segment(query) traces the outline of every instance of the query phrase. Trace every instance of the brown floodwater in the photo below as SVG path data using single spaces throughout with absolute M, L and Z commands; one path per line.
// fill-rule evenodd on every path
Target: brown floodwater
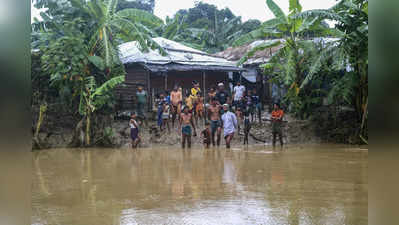
M 368 223 L 368 151 L 347 146 L 329 145 L 314 145 L 304 146 L 296 145 L 274 150 L 270 147 L 256 146 L 246 149 L 234 148 L 228 151 L 223 148 L 206 150 L 198 148 L 187 151 L 174 148 L 159 148 L 135 150 L 129 149 L 56 149 L 33 152 L 32 194 L 32 224 L 91 225 L 176 224 L 279 224 L 291 224 L 339 224 L 356 225 Z

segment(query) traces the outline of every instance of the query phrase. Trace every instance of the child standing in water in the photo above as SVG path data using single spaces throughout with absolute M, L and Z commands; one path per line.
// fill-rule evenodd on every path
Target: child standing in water
M 136 120 L 136 113 L 134 113 L 131 115 L 131 119 L 129 123 L 130 127 L 130 132 L 131 138 L 132 148 L 136 148 L 140 141 L 139 132 L 138 124 Z
M 210 145 L 211 141 L 211 133 L 210 124 L 209 122 L 205 122 L 205 129 L 201 132 L 201 136 L 203 139 L 203 141 L 204 147 L 208 149 Z
M 170 105 L 166 102 L 165 101 L 163 105 L 162 120 L 162 130 L 166 128 L 164 127 L 167 126 L 168 130 L 169 133 L 170 131 L 169 121 L 170 115 Z

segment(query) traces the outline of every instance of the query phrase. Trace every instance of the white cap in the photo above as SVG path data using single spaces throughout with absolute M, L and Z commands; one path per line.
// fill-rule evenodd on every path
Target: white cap
M 218 86 L 224 86 L 224 84 L 223 83 L 219 83 Z
M 223 108 L 224 106 L 229 107 L 229 105 L 227 104 L 223 104 Z

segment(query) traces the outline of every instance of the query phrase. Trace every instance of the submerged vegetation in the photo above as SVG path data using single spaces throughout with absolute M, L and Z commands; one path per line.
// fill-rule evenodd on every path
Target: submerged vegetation
M 46 12 L 41 13 L 42 21 L 36 20 L 32 24 L 31 42 L 32 50 L 32 104 L 38 108 L 38 117 L 34 125 L 34 142 L 37 148 L 41 147 L 39 132 L 49 110 L 54 110 L 73 117 L 75 134 L 71 146 L 79 146 L 106 145 L 113 133 L 109 119 L 114 107 L 113 88 L 124 83 L 125 68 L 119 59 L 117 46 L 127 41 L 137 41 L 140 45 L 140 50 L 144 52 L 157 48 L 161 54 L 168 54 L 151 38 L 163 37 L 209 53 L 222 51 L 231 46 L 237 46 L 250 43 L 257 40 L 270 40 L 250 50 L 238 63 L 243 64 L 256 52 L 278 46 L 281 47 L 262 68 L 265 74 L 272 77 L 271 81 L 286 88 L 287 92 L 282 101 L 287 109 L 299 118 L 308 119 L 316 116 L 315 111 L 326 105 L 332 109 L 341 109 L 345 107 L 354 110 L 354 115 L 346 119 L 353 122 L 359 141 L 367 142 L 368 68 L 368 0 L 341 0 L 333 8 L 303 11 L 299 0 L 290 0 L 289 12 L 287 16 L 273 0 L 266 0 L 266 4 L 276 17 L 263 23 L 257 20 L 241 21 L 241 17 L 235 15 L 227 8 L 221 10 L 212 5 L 200 2 L 193 8 L 186 10 L 179 10 L 173 18 L 167 18 L 165 22 L 153 14 L 155 1 L 81 0 L 33 0 L 37 8 L 47 8 Z M 327 124 L 325 129 L 335 129 L 337 119 L 333 124 Z M 332 21 L 336 24 L 331 28 L 326 21 Z

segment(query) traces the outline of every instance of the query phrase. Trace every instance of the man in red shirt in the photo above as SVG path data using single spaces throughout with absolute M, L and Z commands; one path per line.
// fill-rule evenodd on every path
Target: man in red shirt
M 279 137 L 280 142 L 281 146 L 283 146 L 282 131 L 282 122 L 284 114 L 284 112 L 280 107 L 278 103 L 274 103 L 274 108 L 271 115 L 272 125 L 273 144 L 273 147 L 275 147 L 276 139 L 277 134 Z

